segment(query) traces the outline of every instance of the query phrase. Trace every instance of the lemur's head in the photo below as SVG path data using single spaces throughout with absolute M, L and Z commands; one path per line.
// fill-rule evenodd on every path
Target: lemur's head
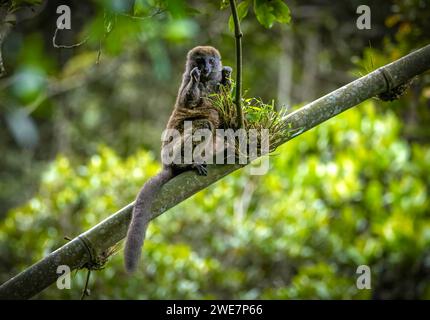
M 187 70 L 191 70 L 196 67 L 200 70 L 203 80 L 207 80 L 216 79 L 220 78 L 222 67 L 221 56 L 218 50 L 211 46 L 197 46 L 189 51 L 187 57 Z

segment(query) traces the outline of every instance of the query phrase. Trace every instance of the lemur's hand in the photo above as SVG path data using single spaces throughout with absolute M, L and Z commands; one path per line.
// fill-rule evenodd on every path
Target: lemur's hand
M 222 72 L 223 76 L 228 77 L 230 77 L 232 72 L 232 68 L 228 66 L 224 66 L 222 70 Z
M 191 78 L 196 82 L 199 82 L 200 80 L 201 71 L 197 68 L 199 67 L 196 67 L 192 69 L 190 73 Z
M 229 85 L 231 84 L 230 77 L 231 79 L 232 68 L 228 66 L 224 66 L 222 69 L 222 79 L 221 83 L 224 85 Z

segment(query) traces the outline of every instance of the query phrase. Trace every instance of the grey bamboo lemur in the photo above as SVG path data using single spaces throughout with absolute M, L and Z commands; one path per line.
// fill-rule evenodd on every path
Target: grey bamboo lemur
M 211 46 L 198 46 L 188 52 L 185 69 L 173 112 L 170 117 L 166 129 L 177 129 L 181 134 L 181 146 L 185 145 L 184 140 L 192 138 L 184 135 L 184 121 L 192 121 L 193 131 L 204 128 L 211 130 L 215 138 L 214 130 L 220 126 L 219 114 L 206 97 L 211 94 L 217 92 L 220 85 L 229 85 L 229 80 L 232 69 L 226 66 L 222 67 L 220 52 Z M 163 185 L 184 170 L 196 170 L 199 175 L 207 175 L 206 163 L 180 164 L 163 164 L 163 168 L 157 175 L 145 183 L 137 196 L 126 238 L 125 251 L 125 269 L 131 273 L 136 269 L 139 261 L 147 227 L 151 217 L 151 206 L 155 197 Z M 162 151 L 168 142 L 164 141 L 162 145 Z M 180 156 L 182 156 L 183 150 L 179 148 Z

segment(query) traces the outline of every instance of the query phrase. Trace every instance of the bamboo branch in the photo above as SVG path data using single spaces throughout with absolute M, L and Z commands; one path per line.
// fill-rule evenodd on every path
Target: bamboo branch
M 230 5 L 233 19 L 234 23 L 235 32 L 236 48 L 236 84 L 235 101 L 237 117 L 237 124 L 238 128 L 244 128 L 244 124 L 243 113 L 241 105 L 242 89 L 241 91 L 242 83 L 242 44 L 241 39 L 243 35 L 241 31 L 239 18 L 237 12 L 235 0 L 230 0 Z
M 34 296 L 56 281 L 58 277 L 56 270 L 59 265 L 68 265 L 71 270 L 80 268 L 94 260 L 125 237 L 134 202 L 125 207 L 90 229 L 0 286 L 0 299 L 26 299 Z M 288 115 L 285 119 L 297 132 L 294 136 L 290 136 L 285 142 L 348 109 L 372 97 L 392 89 L 404 83 L 410 79 L 430 69 L 430 45 L 429 45 L 352 82 L 328 94 Z M 192 172 L 186 172 L 176 177 L 165 185 L 153 205 L 153 219 L 194 194 L 232 172 L 242 167 L 242 165 L 210 165 L 208 176 L 198 176 Z

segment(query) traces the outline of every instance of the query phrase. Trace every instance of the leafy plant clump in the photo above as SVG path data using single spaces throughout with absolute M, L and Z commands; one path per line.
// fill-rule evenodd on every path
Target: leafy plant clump
M 266 104 L 260 98 L 242 98 L 242 107 L 244 115 L 245 130 L 248 132 L 253 129 L 260 133 L 265 129 L 268 129 L 269 139 L 269 152 L 273 152 L 280 145 L 288 139 L 295 130 L 291 128 L 291 124 L 285 121 L 287 111 L 284 107 L 280 111 L 276 111 L 274 101 L 270 104 Z M 214 106 L 217 110 L 220 116 L 221 125 L 223 129 L 237 129 L 237 112 L 235 107 L 233 90 L 226 86 L 222 86 L 219 93 L 211 95 L 211 100 Z M 260 149 L 262 135 L 258 133 L 258 146 Z

